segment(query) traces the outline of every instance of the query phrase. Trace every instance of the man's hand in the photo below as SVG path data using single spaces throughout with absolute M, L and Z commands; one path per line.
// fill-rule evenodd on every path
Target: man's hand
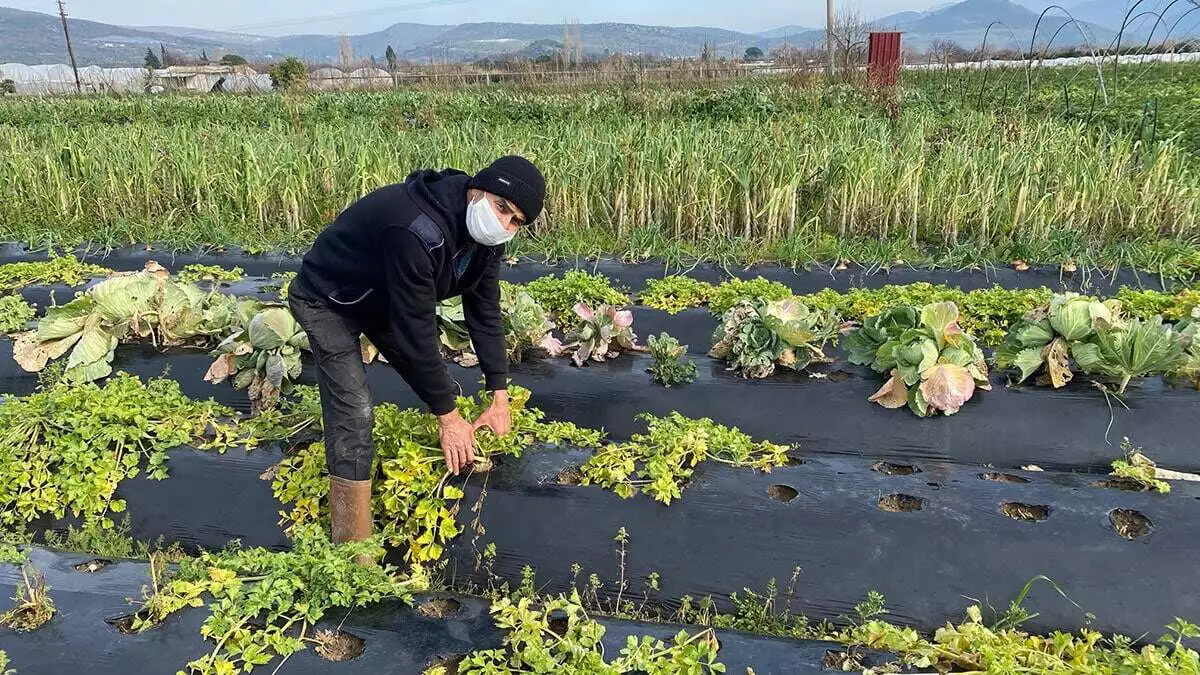
M 465 420 L 458 411 L 454 411 L 438 417 L 440 429 L 440 444 L 443 450 L 447 469 L 456 476 L 460 474 L 461 469 L 473 463 L 476 444 L 474 436 L 475 427 Z
M 486 427 L 498 436 L 506 436 L 511 432 L 512 422 L 508 393 L 505 389 L 493 392 L 493 400 L 488 409 L 474 422 L 474 429 L 477 430 Z

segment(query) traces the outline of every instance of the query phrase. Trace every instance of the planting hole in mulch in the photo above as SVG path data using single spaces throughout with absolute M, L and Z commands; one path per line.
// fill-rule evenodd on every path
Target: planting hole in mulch
M 1050 514 L 1050 507 L 1045 505 L 1034 505 L 1016 502 L 1007 502 L 1002 505 L 1002 512 L 1007 516 L 1013 519 L 1028 522 L 1039 522 L 1047 520 Z
M 566 613 L 563 611 L 556 611 L 547 623 L 550 623 L 550 632 L 557 635 L 560 638 L 566 638 L 566 629 L 571 627 L 570 622 L 566 621 Z
M 433 598 L 421 604 L 418 609 L 418 613 L 427 618 L 444 619 L 453 616 L 459 612 L 462 608 L 461 603 L 452 598 Z
M 1128 540 L 1134 540 L 1145 536 L 1150 533 L 1152 526 L 1151 520 L 1138 511 L 1130 509 L 1115 509 L 1109 512 L 1109 519 L 1115 531 L 1122 537 Z
M 784 503 L 789 503 L 795 499 L 799 494 L 796 489 L 786 485 L 779 484 L 769 486 L 767 490 L 768 494 L 773 500 Z
M 1096 487 L 1134 492 L 1144 492 L 1150 489 L 1148 486 L 1130 478 L 1122 477 L 1116 477 L 1099 481 L 1094 484 Z
M 88 573 L 93 573 L 99 571 L 112 564 L 112 561 L 98 558 L 72 566 L 77 571 Z
M 573 485 L 577 486 L 582 484 L 584 476 L 578 467 L 569 467 L 560 471 L 557 477 L 558 484 L 563 485 Z
M 845 371 L 839 370 L 835 370 L 827 373 L 826 379 L 831 382 L 840 382 L 848 379 L 852 376 Z
M 1025 484 L 1031 482 L 1023 477 L 1011 474 L 992 472 L 978 474 L 981 479 L 996 482 L 1018 484 Z
M 873 464 L 871 468 L 873 471 L 895 476 L 906 476 L 921 472 L 920 468 L 912 465 L 896 464 L 889 462 L 880 461 Z
M 846 672 L 863 670 L 862 658 L 858 655 L 843 651 L 837 650 L 827 650 L 823 658 L 823 669 L 828 670 L 841 671 Z
M 465 659 L 465 655 L 453 655 L 449 656 L 436 658 L 429 663 L 427 672 L 432 672 L 438 675 L 458 675 L 460 663 Z M 441 669 L 440 671 L 435 669 Z
M 317 631 L 313 639 L 317 642 L 316 653 L 326 660 L 337 662 L 343 662 L 352 660 L 362 655 L 365 649 L 365 644 L 362 639 L 350 633 L 341 631 L 326 630 Z
M 896 513 L 903 512 L 913 512 L 921 510 L 923 503 L 922 498 L 904 494 L 896 493 L 885 496 L 878 501 L 878 509 L 888 512 Z
M 134 620 L 140 615 L 144 618 L 148 619 L 150 615 L 143 610 L 136 613 L 119 616 L 105 620 L 106 624 L 115 628 L 122 634 L 127 635 L 133 635 L 138 633 L 133 628 Z

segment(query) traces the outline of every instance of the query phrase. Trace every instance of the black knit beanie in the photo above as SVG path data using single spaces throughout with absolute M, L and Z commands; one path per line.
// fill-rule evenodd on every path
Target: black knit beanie
M 512 202 L 524 213 L 527 223 L 532 223 L 541 214 L 545 193 L 545 180 L 542 174 L 534 164 L 523 157 L 510 155 L 501 157 L 475 175 L 468 183 L 468 187 L 485 191 L 504 198 Z

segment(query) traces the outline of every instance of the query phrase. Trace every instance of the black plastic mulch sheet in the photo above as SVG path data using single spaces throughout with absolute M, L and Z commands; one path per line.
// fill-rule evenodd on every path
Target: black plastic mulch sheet
M 23 634 L 0 628 L 0 647 L 10 656 L 12 666 L 23 675 L 59 675 L 72 672 L 121 675 L 128 673 L 174 673 L 214 648 L 199 635 L 206 612 L 202 609 L 185 609 L 151 630 L 137 635 L 124 634 L 108 623 L 138 609 L 127 600 L 141 598 L 142 588 L 150 582 L 147 564 L 119 560 L 94 572 L 77 571 L 75 567 L 95 560 L 94 556 L 55 553 L 36 548 L 29 551 L 33 564 L 44 573 L 58 612 L 51 621 L 35 632 Z M 317 629 L 341 630 L 364 640 L 364 653 L 349 662 L 330 663 L 309 648 L 290 657 L 278 672 L 285 673 L 395 673 L 418 675 L 428 666 L 478 650 L 500 648 L 502 637 L 489 616 L 487 603 L 476 598 L 437 594 L 416 596 L 414 606 L 436 599 L 454 609 L 443 618 L 429 617 L 395 600 L 351 611 L 331 611 Z M 723 630 L 719 634 L 720 656 L 730 673 L 742 673 L 750 666 L 758 674 L 787 675 L 823 672 L 821 664 L 827 650 L 841 650 L 838 644 L 771 639 Z M 605 644 L 607 653 L 616 654 L 630 635 L 651 635 L 667 639 L 681 627 L 601 619 L 606 629 Z M 0 566 L 0 588 L 7 597 L 13 595 L 20 576 L 16 565 Z M 868 654 L 868 663 L 881 663 L 885 655 Z M 279 660 L 261 668 L 274 672 Z
M 1036 386 L 1007 387 L 1004 374 L 993 373 L 993 391 L 977 393 L 957 415 L 920 419 L 906 409 L 888 410 L 867 401 L 884 380 L 868 369 L 839 362 L 822 368 L 818 377 L 781 369 L 765 380 L 744 380 L 714 359 L 696 358 L 700 374 L 693 384 L 668 389 L 653 383 L 647 370 L 653 361 L 647 356 L 626 354 L 610 362 L 577 368 L 567 359 L 531 359 L 512 368 L 512 381 L 533 391 L 532 404 L 545 412 L 548 418 L 605 430 L 611 438 L 625 439 L 646 429 L 638 414 L 668 415 L 672 410 L 693 418 L 705 417 L 736 427 L 758 439 L 798 445 L 802 451 L 904 459 L 930 459 L 1011 468 L 1034 464 L 1046 469 L 1108 471 L 1112 460 L 1122 458 L 1121 439 L 1127 436 L 1163 467 L 1184 471 L 1200 471 L 1200 459 L 1188 421 L 1200 416 L 1200 392 L 1190 387 L 1172 387 L 1160 378 L 1148 378 L 1130 386 L 1123 403 L 1105 394 L 1082 377 L 1060 391 Z M 226 383 L 214 386 L 202 379 L 212 360 L 204 351 L 176 350 L 164 355 L 149 345 L 118 346 L 114 367 L 146 378 L 169 374 L 190 398 L 212 398 L 242 411 L 249 411 L 248 395 Z M 389 365 L 375 364 L 366 368 L 376 404 L 391 402 L 403 407 L 420 406 L 419 400 Z M 36 389 L 37 375 L 22 371 L 11 357 L 12 341 L 0 340 L 0 392 L 24 396 Z M 480 370 L 447 365 L 465 393 L 475 393 L 482 387 Z M 315 384 L 315 369 L 307 364 L 300 383 Z
M 259 546 L 275 550 L 289 549 L 291 545 L 279 524 L 280 512 L 288 510 L 274 498 L 271 480 L 273 467 L 285 457 L 279 445 L 269 445 L 249 452 L 236 446 L 222 453 L 183 446 L 168 451 L 168 478 L 154 481 L 142 473 L 119 484 L 113 497 L 126 501 L 126 513 L 110 513 L 109 518 L 121 524 L 128 518 L 129 534 L 136 541 L 178 543 L 187 551 L 219 550 L 235 539 L 247 546 Z M 69 525 L 79 525 L 79 520 L 68 515 L 62 519 L 43 518 L 31 524 L 34 532 L 49 530 L 64 532 Z
M 577 269 L 603 273 L 630 291 L 640 291 L 648 280 L 675 274 L 682 274 L 715 283 L 733 277 L 749 279 L 759 276 L 785 284 L 798 293 L 808 293 L 830 288 L 837 290 L 921 282 L 958 286 L 966 290 L 1000 285 L 1009 288 L 1049 287 L 1054 289 L 1085 290 L 1115 289 L 1123 285 L 1148 288 L 1170 287 L 1170 282 L 1155 274 L 1125 268 L 1109 271 L 1084 268 L 1070 274 L 1056 267 L 1037 267 L 1021 273 L 1008 266 L 990 267 L 968 270 L 898 266 L 888 269 L 851 265 L 844 270 L 820 263 L 794 269 L 771 264 L 720 267 L 708 263 L 682 267 L 668 265 L 661 261 L 626 264 L 609 259 L 596 260 L 572 259 L 549 265 L 526 257 L 502 270 L 502 278 L 515 283 L 525 283 L 539 277 Z M 278 272 L 299 270 L 300 257 L 274 254 L 249 255 L 234 247 L 176 252 L 165 246 L 136 246 L 107 251 L 84 247 L 77 249 L 75 254 L 88 261 L 120 271 L 139 270 L 152 259 L 174 271 L 190 264 L 216 265 L 229 269 L 240 266 L 246 275 L 268 277 Z M 45 251 L 32 251 L 20 244 L 0 244 L 0 264 L 46 258 Z
M 502 461 L 488 476 L 472 478 L 459 517 L 467 532 L 452 544 L 452 571 L 482 583 L 491 576 L 519 584 L 524 565 L 535 569 L 538 587 L 553 592 L 586 585 L 594 572 L 602 581 L 601 597 L 615 597 L 621 572 L 616 533 L 624 527 L 628 535 L 624 598 L 638 603 L 647 595 L 646 578 L 657 572 L 661 591 L 648 596 L 673 608 L 685 594 L 696 600 L 708 595 L 729 610 L 728 593 L 748 588 L 762 593 L 773 578 L 783 595 L 797 566 L 801 569 L 791 602 L 792 610 L 814 618 L 849 616 L 872 589 L 885 595 L 890 621 L 930 630 L 962 617 L 965 608 L 977 601 L 1002 612 L 1040 574 L 1054 581 L 1070 601 L 1044 582 L 1036 582 L 1024 606 L 1037 616 L 1025 627 L 1040 631 L 1085 627 L 1155 640 L 1175 617 L 1200 618 L 1200 595 L 1194 592 L 1195 542 L 1200 535 L 1200 484 L 1177 484 L 1169 496 L 1094 486 L 1095 477 L 1062 473 L 1008 472 L 1006 482 L 981 478 L 989 470 L 926 462 L 879 471 L 862 459 L 808 456 L 804 464 L 763 473 L 704 462 L 678 500 L 667 507 L 640 493 L 626 500 L 601 487 L 561 484 L 560 471 L 585 460 L 586 453 L 549 452 Z M 1116 533 L 1109 514 L 1118 509 L 1138 512 L 1146 521 L 1131 513 L 1131 541 Z M 484 484 L 487 492 L 480 512 L 483 535 L 472 534 L 473 507 Z M 476 570 L 477 555 L 492 543 L 497 548 L 494 563 Z M 583 567 L 577 579 L 571 569 L 574 562 Z

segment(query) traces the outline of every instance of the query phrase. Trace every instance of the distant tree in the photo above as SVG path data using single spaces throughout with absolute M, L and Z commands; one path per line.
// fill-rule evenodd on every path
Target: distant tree
M 223 66 L 238 66 L 247 65 L 247 60 L 243 57 L 237 54 L 226 54 L 220 59 L 219 64 Z
M 169 61 L 167 52 L 164 45 L 160 43 L 160 63 L 162 67 L 167 67 L 171 65 Z
M 146 54 L 144 60 L 145 67 L 148 69 L 160 69 L 163 67 L 161 61 L 151 48 L 147 48 Z
M 763 50 L 756 46 L 753 46 L 746 49 L 744 56 L 745 60 L 754 60 L 763 58 L 764 54 Z
M 339 37 L 339 65 L 343 71 L 347 71 L 353 67 L 355 58 L 352 43 L 348 35 L 344 33 Z
M 307 85 L 307 69 L 304 63 L 295 57 L 289 57 L 283 61 L 270 67 L 269 73 L 272 83 L 272 87 L 277 90 L 288 90 L 302 88 Z
M 850 77 L 858 72 L 856 67 L 865 64 L 868 54 L 870 27 L 857 9 L 853 8 L 837 12 L 834 22 L 833 32 L 836 69 L 845 77 Z
M 790 44 L 785 43 L 771 48 L 769 54 L 772 59 L 780 64 L 792 66 L 798 66 L 803 65 L 805 61 L 804 54 L 800 49 Z
M 388 45 L 385 53 L 385 57 L 389 71 L 394 72 L 398 69 L 398 58 L 394 48 L 390 45 Z
M 935 40 L 930 44 L 929 53 L 930 57 L 937 62 L 946 65 L 955 62 L 966 60 L 970 54 L 966 49 L 957 43 L 949 40 L 940 40 Z
M 201 57 L 201 61 L 207 64 L 209 61 L 209 59 L 207 55 L 206 50 L 202 50 Z
M 5 79 L 0 82 L 0 95 L 15 94 L 16 92 L 16 88 L 15 81 L 11 79 Z

